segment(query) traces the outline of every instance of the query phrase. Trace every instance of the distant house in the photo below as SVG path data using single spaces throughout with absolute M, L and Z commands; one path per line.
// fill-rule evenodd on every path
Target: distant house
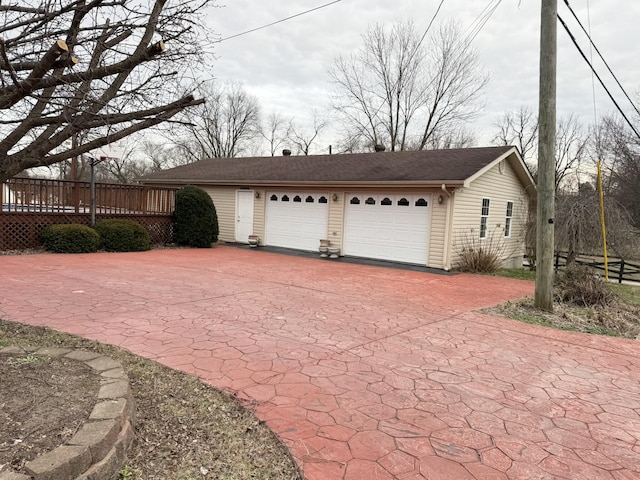
M 345 255 L 424 265 L 447 270 L 455 267 L 460 250 L 470 242 L 478 246 L 486 242 L 500 242 L 505 266 L 522 266 L 524 245 L 522 233 L 530 198 L 536 195 L 534 181 L 515 147 L 489 147 L 411 152 L 382 152 L 357 154 L 210 159 L 144 176 L 140 181 L 149 185 L 196 185 L 206 190 L 216 205 L 220 227 L 220 240 L 247 243 L 249 235 L 259 235 L 261 244 L 302 250 L 317 251 L 320 239 L 327 239 Z

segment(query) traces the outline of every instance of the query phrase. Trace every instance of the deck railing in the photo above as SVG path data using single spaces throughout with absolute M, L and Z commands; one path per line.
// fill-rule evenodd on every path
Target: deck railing
M 88 213 L 90 206 L 90 183 L 64 180 L 21 178 L 14 178 L 7 181 L 0 190 L 0 204 L 3 212 L 38 213 Z M 96 212 L 104 214 L 135 215 L 170 215 L 174 210 L 176 188 L 164 188 L 133 185 L 96 183 Z

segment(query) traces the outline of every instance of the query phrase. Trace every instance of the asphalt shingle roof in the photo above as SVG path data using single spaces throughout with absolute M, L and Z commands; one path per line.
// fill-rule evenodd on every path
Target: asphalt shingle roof
M 167 182 L 171 181 L 204 183 L 263 182 L 325 182 L 329 183 L 354 182 L 431 182 L 464 181 L 510 150 L 510 146 L 418 151 L 387 152 L 329 155 L 223 158 L 209 159 L 143 176 L 140 180 L 144 182 L 162 181 Z

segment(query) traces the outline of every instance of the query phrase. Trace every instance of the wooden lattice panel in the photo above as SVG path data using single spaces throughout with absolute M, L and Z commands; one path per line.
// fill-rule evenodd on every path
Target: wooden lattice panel
M 171 216 L 145 215 L 138 215 L 134 216 L 128 215 L 104 214 L 106 215 L 97 215 L 96 219 L 98 220 L 120 218 L 133 220 L 145 227 L 149 233 L 152 244 L 167 244 L 173 242 L 173 220 Z
M 90 214 L 38 213 L 11 213 L 0 213 L 0 250 L 17 250 L 29 248 L 35 248 L 41 245 L 40 234 L 45 227 L 55 224 L 67 224 L 76 223 L 90 226 Z M 96 220 L 116 218 L 124 218 L 136 221 L 146 228 L 149 232 L 152 244 L 164 244 L 173 242 L 173 222 L 171 216 L 157 215 L 127 215 L 108 214 L 96 216 Z

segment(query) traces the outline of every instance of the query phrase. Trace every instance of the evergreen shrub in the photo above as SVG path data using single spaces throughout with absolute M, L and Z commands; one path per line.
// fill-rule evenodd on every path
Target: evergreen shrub
M 96 222 L 95 229 L 100 236 L 101 241 L 101 245 L 106 251 L 119 252 L 126 252 L 145 251 L 150 250 L 151 246 L 149 233 L 143 226 L 132 220 L 124 219 L 109 219 Z
M 46 250 L 55 253 L 89 253 L 98 251 L 100 243 L 100 238 L 97 232 L 91 228 L 87 226 L 79 224 L 57 224 L 46 227 L 41 234 L 41 240 Z
M 174 214 L 174 237 L 177 244 L 200 248 L 210 248 L 213 243 L 217 242 L 219 231 L 218 221 L 215 207 L 209 195 L 200 188 L 192 186 L 185 186 L 176 193 L 176 201 Z

